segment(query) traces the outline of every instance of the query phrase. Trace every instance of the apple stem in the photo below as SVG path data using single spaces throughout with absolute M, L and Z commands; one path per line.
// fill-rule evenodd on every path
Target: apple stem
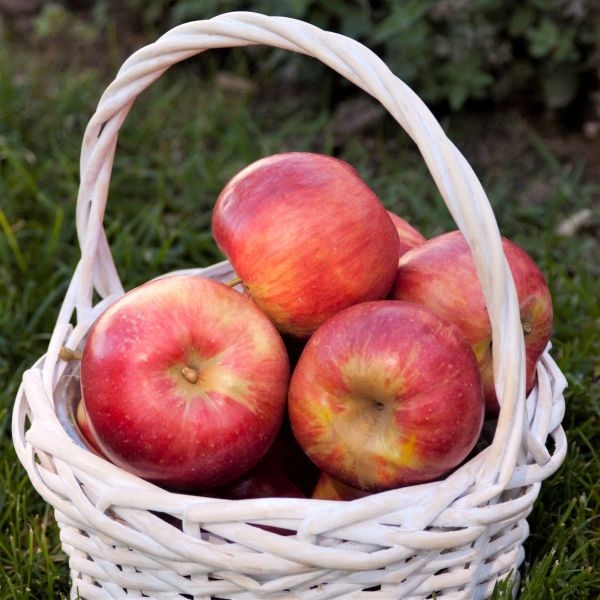
M 59 352 L 59 358 L 66 362 L 73 361 L 80 361 L 82 357 L 82 353 L 78 351 L 69 348 L 65 346 L 62 346 Z
M 232 288 L 241 283 L 242 283 L 242 278 L 238 276 L 237 276 L 226 282 L 225 283 L 228 287 L 232 287 Z
M 181 373 L 185 380 L 193 384 L 197 382 L 199 378 L 199 374 L 198 370 L 192 367 L 185 366 L 181 369 Z
M 525 321 L 522 326 L 523 326 L 523 330 L 525 334 L 528 334 L 532 332 L 532 325 L 529 321 Z

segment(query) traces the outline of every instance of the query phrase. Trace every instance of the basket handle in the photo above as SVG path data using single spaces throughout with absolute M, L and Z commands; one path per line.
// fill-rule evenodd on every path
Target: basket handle
M 405 130 L 417 145 L 452 216 L 471 247 L 492 325 L 493 336 L 495 385 L 502 408 L 494 441 L 479 477 L 490 485 L 487 492 L 491 498 L 509 482 L 522 443 L 525 409 L 525 362 L 524 343 L 514 282 L 503 252 L 499 230 L 491 206 L 481 185 L 467 161 L 447 137 L 431 112 L 413 91 L 392 73 L 374 53 L 358 42 L 339 34 L 328 32 L 298 20 L 246 12 L 235 12 L 221 15 L 209 20 L 190 22 L 172 29 L 153 43 L 137 51 L 123 64 L 116 77 L 103 94 L 85 132 L 80 161 L 81 178 L 76 211 L 77 229 L 82 255 L 77 271 L 78 276 L 75 306 L 78 317 L 91 309 L 94 288 L 102 297 L 123 292 L 102 225 L 118 132 L 136 97 L 172 65 L 208 49 L 265 44 L 317 58 L 379 101 Z

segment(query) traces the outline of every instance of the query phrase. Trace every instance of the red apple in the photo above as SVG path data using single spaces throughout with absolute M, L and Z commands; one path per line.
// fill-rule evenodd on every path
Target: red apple
M 284 414 L 289 373 L 289 362 L 281 337 L 266 316 L 245 296 L 221 283 L 195 276 L 172 276 L 150 282 L 131 291 L 106 310 L 92 327 L 84 347 L 81 365 L 81 388 L 93 438 L 111 461 L 145 479 L 176 489 L 201 490 L 230 481 L 248 470 L 262 458 L 277 434 Z
M 209 495 L 233 499 L 268 497 L 308 497 L 313 489 L 320 472 L 304 453 L 294 437 L 288 421 L 284 416 L 283 422 L 275 439 L 264 456 L 256 466 L 238 478 L 224 485 L 209 491 Z
M 491 325 L 471 251 L 461 231 L 453 231 L 433 238 L 401 257 L 392 295 L 395 299 L 413 302 L 426 306 L 442 317 L 458 325 L 471 343 L 481 370 L 486 401 L 486 416 L 497 417 L 499 406 L 493 382 L 492 337 Z M 550 338 L 553 314 L 551 296 L 543 275 L 538 267 L 528 254 L 513 242 L 503 237 L 503 248 L 515 282 L 525 338 L 527 391 L 531 390 L 535 382 L 535 367 Z
M 247 499 L 271 497 L 281 497 L 304 498 L 306 497 L 299 488 L 282 473 L 271 469 L 266 465 L 261 462 L 246 473 L 229 483 L 209 491 L 209 496 L 231 499 Z
M 295 485 L 306 496 L 310 496 L 319 476 L 319 471 L 306 455 L 294 437 L 288 418 L 284 418 L 282 425 L 272 445 L 260 464 L 269 470 L 279 472 Z
M 389 210 L 388 214 L 397 231 L 400 242 L 400 256 L 401 256 L 411 249 L 418 246 L 427 240 L 418 230 L 417 230 L 405 220 Z
M 480 375 L 473 351 L 458 327 L 439 318 L 427 308 L 408 303 L 390 300 L 364 303 L 345 309 L 327 321 L 309 339 L 291 379 L 288 400 L 290 420 L 296 438 L 311 460 L 325 473 L 349 486 L 372 492 L 432 480 L 451 470 L 465 458 L 476 443 L 482 426 L 484 405 Z
M 212 229 L 215 240 L 243 281 L 246 291 L 272 320 L 281 332 L 307 338 L 321 323 L 340 310 L 358 302 L 383 298 L 387 295 L 393 282 L 399 256 L 398 234 L 383 205 L 350 165 L 332 157 L 318 154 L 296 152 L 280 154 L 261 159 L 247 167 L 230 180 L 218 198 L 212 216 Z
M 342 500 L 346 501 L 356 499 L 370 495 L 369 492 L 353 488 L 334 479 L 325 473 L 321 473 L 311 497 L 314 499 L 335 500 Z

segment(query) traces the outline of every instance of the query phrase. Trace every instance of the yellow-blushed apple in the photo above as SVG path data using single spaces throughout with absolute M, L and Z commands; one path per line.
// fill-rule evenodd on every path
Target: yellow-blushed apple
M 469 453 L 477 441 L 483 422 L 484 405 L 480 374 L 472 348 L 458 327 L 438 317 L 427 308 L 406 302 L 384 300 L 361 303 L 350 307 L 330 318 L 309 338 L 291 378 L 288 400 L 289 415 L 294 435 L 308 456 L 325 473 L 351 487 L 373 492 L 433 480 L 457 466 Z
M 311 498 L 315 499 L 332 500 L 341 500 L 346 501 L 361 498 L 369 495 L 371 493 L 353 488 L 334 479 L 322 471 L 312 493 Z
M 92 450 L 104 458 L 106 458 L 94 437 L 90 429 L 89 422 L 82 399 L 77 404 L 75 412 L 75 422 L 83 439 L 82 441 Z

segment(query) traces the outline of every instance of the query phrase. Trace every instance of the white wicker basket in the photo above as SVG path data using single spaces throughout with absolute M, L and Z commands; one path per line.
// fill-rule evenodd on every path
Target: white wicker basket
M 76 218 L 82 256 L 71 281 L 46 354 L 25 373 L 16 401 L 12 426 L 15 449 L 35 488 L 54 508 L 64 550 L 69 556 L 73 594 L 90 600 L 131 597 L 210 599 L 291 598 L 443 599 L 488 597 L 497 581 L 515 574 L 523 558 L 522 544 L 528 533 L 527 518 L 543 481 L 560 466 L 567 448 L 562 427 L 565 379 L 546 350 L 538 366 L 536 387 L 526 399 L 524 389 L 524 346 L 514 286 L 503 252 L 498 228 L 486 195 L 468 163 L 446 136 L 423 102 L 368 49 L 352 40 L 296 20 L 249 13 L 232 13 L 177 27 L 130 57 L 103 95 L 87 129 L 81 154 L 81 179 Z M 106 307 L 123 293 L 102 225 L 118 131 L 136 97 L 173 64 L 210 48 L 265 44 L 316 57 L 378 100 L 416 142 L 452 215 L 473 250 L 493 327 L 495 381 L 502 408 L 492 443 L 444 480 L 385 492 L 349 502 L 278 498 L 232 501 L 170 493 L 129 474 L 76 444 L 60 422 L 55 409 L 77 385 L 77 367 L 59 360 L 60 347 L 80 348 L 90 325 Z M 233 274 L 228 263 L 197 271 L 224 280 Z M 278 535 L 255 524 L 291 529 L 295 535 Z M 93 306 L 93 290 L 103 299 Z

